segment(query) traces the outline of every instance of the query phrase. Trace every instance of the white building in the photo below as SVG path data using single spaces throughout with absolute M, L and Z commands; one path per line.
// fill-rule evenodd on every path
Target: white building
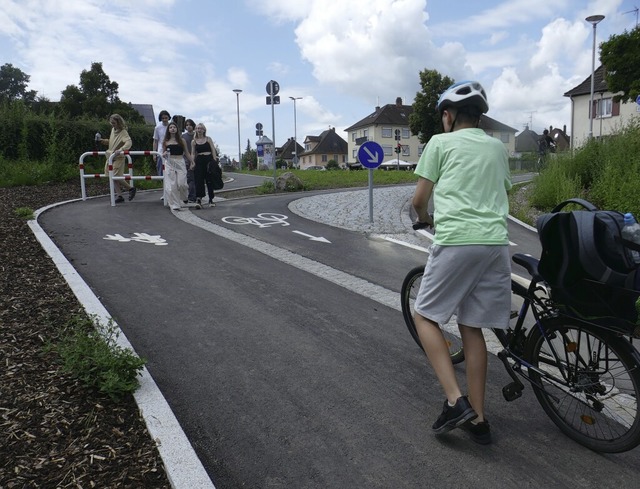
M 590 110 L 591 90 L 591 76 L 563 95 L 571 98 L 571 148 L 578 148 L 588 141 L 590 125 L 592 125 L 592 133 L 595 138 L 610 135 L 628 123 L 631 118 L 640 116 L 640 106 L 635 102 L 622 103 L 613 99 L 615 94 L 609 91 L 604 77 L 605 69 L 602 65 L 594 72 L 594 92 L 593 105 Z M 590 124 L 590 111 L 592 119 L 592 124 Z

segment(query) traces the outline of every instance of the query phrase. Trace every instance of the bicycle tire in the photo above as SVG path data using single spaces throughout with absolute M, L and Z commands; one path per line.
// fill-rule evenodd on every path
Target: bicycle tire
M 608 453 L 617 453 L 630 450 L 640 444 L 640 418 L 638 414 L 638 400 L 640 396 L 640 366 L 636 360 L 640 357 L 628 341 L 593 325 L 580 323 L 562 317 L 543 321 L 544 335 L 539 326 L 533 327 L 525 345 L 525 358 L 535 368 L 555 377 L 556 381 L 552 381 L 532 368 L 528 369 L 532 387 L 538 401 L 546 413 L 562 432 L 578 443 L 594 451 Z M 557 355 L 552 354 L 554 348 Z
M 420 286 L 421 279 L 424 273 L 424 266 L 418 266 L 409 271 L 403 282 L 401 290 L 401 307 L 405 323 L 412 337 L 418 346 L 424 351 L 415 325 L 413 305 Z M 443 331 L 448 344 L 451 358 L 453 364 L 457 364 L 464 361 L 464 354 L 461 339 L 453 334 Z

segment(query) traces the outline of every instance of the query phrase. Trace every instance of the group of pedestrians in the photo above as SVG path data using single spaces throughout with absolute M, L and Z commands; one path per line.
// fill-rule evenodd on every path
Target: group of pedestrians
M 195 124 L 191 119 L 185 119 L 185 131 L 181 134 L 176 122 L 172 120 L 168 111 L 162 110 L 159 116 L 159 122 L 154 131 L 153 149 L 164 156 L 158 158 L 154 155 L 158 175 L 164 175 L 164 187 L 163 198 L 165 202 L 172 210 L 179 210 L 182 203 L 195 203 L 195 208 L 200 210 L 203 206 L 203 200 L 208 194 L 208 206 L 214 207 L 215 190 L 222 188 L 222 171 L 219 165 L 219 160 L 213 140 L 206 133 L 206 126 L 202 123 Z
M 223 187 L 222 174 L 214 142 L 206 133 L 206 127 L 203 123 L 196 124 L 192 119 L 186 119 L 184 134 L 180 131 L 177 122 L 173 121 L 168 111 L 162 110 L 159 116 L 159 122 L 154 130 L 153 141 L 153 152 L 162 153 L 162 157 L 153 156 L 157 174 L 163 177 L 163 201 L 173 210 L 180 210 L 183 204 L 194 203 L 197 210 L 203 207 L 203 200 L 208 194 L 208 206 L 214 207 L 215 191 Z M 100 143 L 109 147 L 106 151 L 105 175 L 109 172 L 108 163 L 111 155 L 115 154 L 112 163 L 114 176 L 123 176 L 125 165 L 124 151 L 131 149 L 132 141 L 123 118 L 118 114 L 112 114 L 109 119 L 112 129 L 108 139 L 99 139 Z M 125 180 L 114 180 L 114 188 L 117 196 L 115 202 L 120 203 L 124 202 L 123 191 L 127 191 L 130 202 L 135 196 L 136 188 Z

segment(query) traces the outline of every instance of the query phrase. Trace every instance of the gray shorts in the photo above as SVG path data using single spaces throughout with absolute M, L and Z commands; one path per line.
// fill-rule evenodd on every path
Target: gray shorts
M 415 311 L 424 317 L 440 324 L 446 324 L 456 313 L 458 324 L 472 327 L 504 329 L 508 327 L 511 305 L 511 272 L 508 246 L 469 245 L 465 246 L 448 246 L 432 245 L 429 250 L 430 254 L 426 266 L 424 275 L 415 304 Z

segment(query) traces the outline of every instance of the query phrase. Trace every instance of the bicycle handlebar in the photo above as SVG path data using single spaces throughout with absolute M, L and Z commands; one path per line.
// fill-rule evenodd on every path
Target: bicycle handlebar
M 417 230 L 425 228 L 432 228 L 433 230 L 433 224 L 429 224 L 425 222 L 415 221 L 412 226 L 413 230 Z M 433 214 L 429 215 L 433 223 Z

